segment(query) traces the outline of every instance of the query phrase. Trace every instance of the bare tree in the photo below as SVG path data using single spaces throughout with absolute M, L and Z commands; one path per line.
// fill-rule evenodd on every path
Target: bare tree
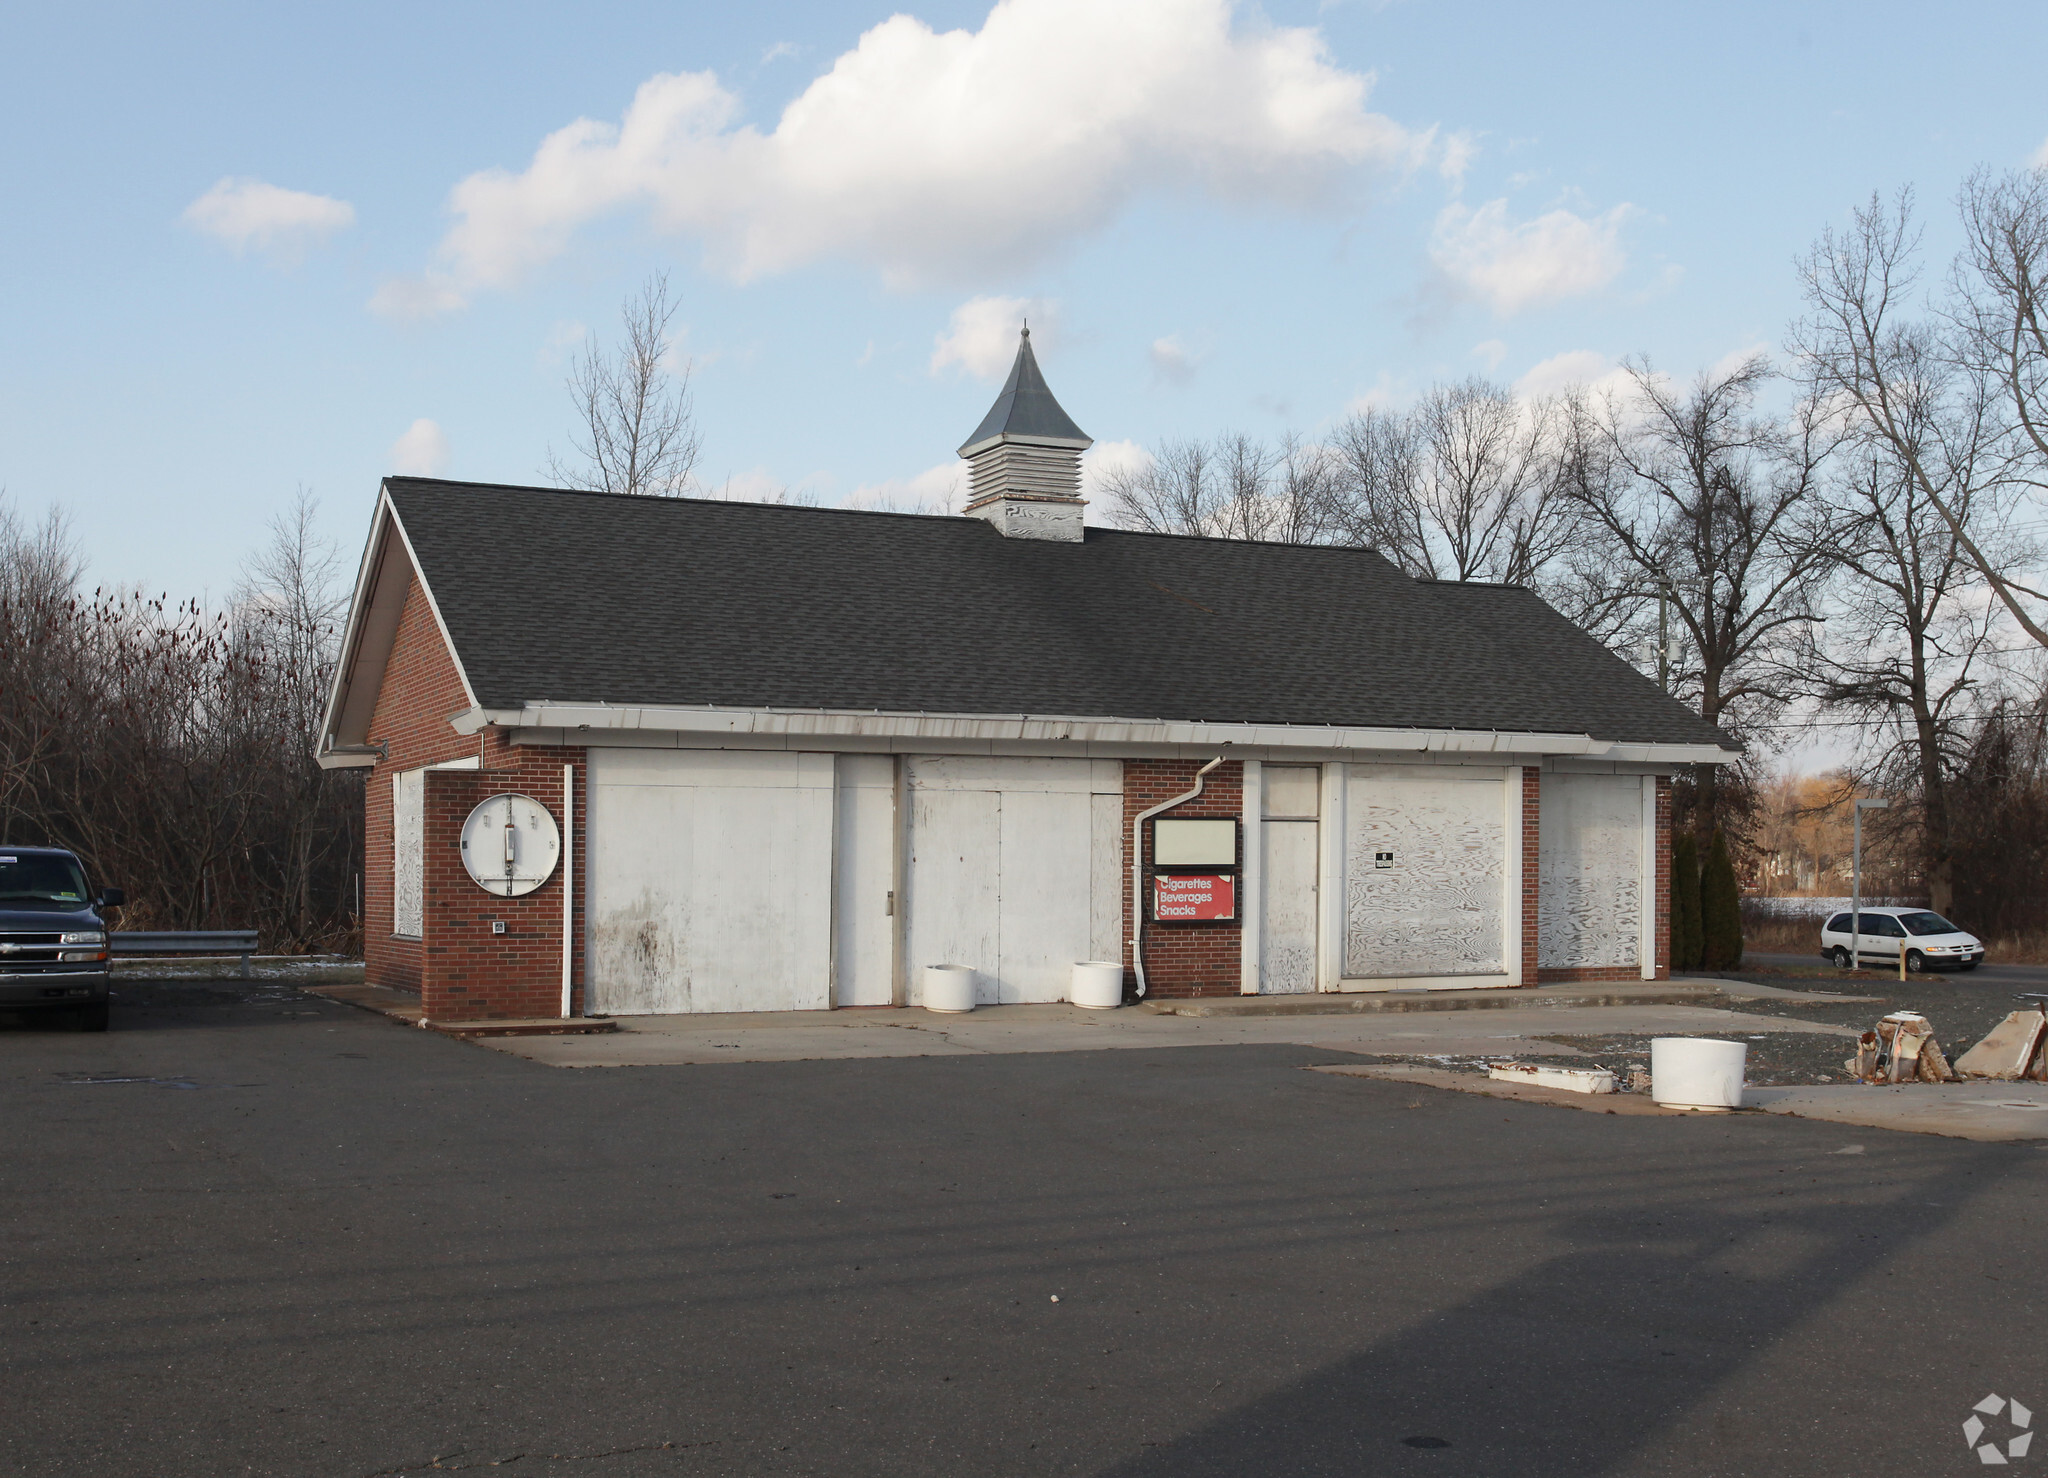
M 2023 487 L 2039 409 L 2040 358 L 2027 344 L 2037 252 L 2024 237 L 2026 202 L 1979 180 L 1965 194 L 1965 214 L 1985 278 L 1973 284 L 1967 256 L 1957 267 L 1959 313 L 1945 321 L 1916 316 L 1919 238 L 1910 190 L 1903 190 L 1889 207 L 1877 197 L 1854 212 L 1849 230 L 1825 230 L 1799 267 L 1810 312 L 1792 334 L 1812 394 L 1833 404 L 1852 431 L 1880 439 L 1928 507 L 1939 516 L 2007 611 L 2032 640 L 2048 646 L 2048 629 L 2030 614 L 2021 598 L 2048 599 L 2016 578 L 2031 556 L 2027 541 L 2010 538 L 1999 517 L 2017 474 Z M 2012 276 L 2012 298 L 1999 286 L 2001 270 Z M 2019 257 L 2001 268 L 2002 242 Z
M 1977 577 L 1958 537 L 1881 437 L 1867 434 L 1808 515 L 1809 538 L 1834 573 L 1826 627 L 1809 626 L 1810 648 L 1802 665 L 1811 669 L 1822 710 L 1862 721 L 1872 753 L 1863 777 L 1884 794 L 1913 797 L 1917 803 L 1885 817 L 1886 828 L 1904 839 L 1912 833 L 1934 909 L 1945 913 L 1953 904 L 1954 874 L 1951 780 L 1972 749 L 1968 710 L 1995 607 L 1962 599 Z M 1953 510 L 1966 527 L 1975 510 L 1965 501 Z
M 1476 377 L 1454 384 L 1434 386 L 1405 416 L 1372 409 L 1345 421 L 1334 436 L 1347 474 L 1347 519 L 1351 541 L 1371 546 L 1419 578 L 1534 584 L 1581 539 L 1580 508 L 1566 496 L 1555 406 L 1521 402 L 1506 388 Z
M 1103 489 L 1112 519 L 1123 527 L 1152 531 L 1295 543 L 1328 543 L 1336 529 L 1337 462 L 1327 449 L 1287 434 L 1275 447 L 1238 433 L 1207 441 L 1197 440 L 1164 443 L 1144 466 L 1112 468 L 1104 478 Z
M 1798 524 L 1832 440 L 1809 402 L 1784 421 L 1757 413 L 1756 398 L 1772 372 L 1761 355 L 1723 372 L 1703 373 L 1681 391 L 1640 360 L 1628 363 L 1629 394 L 1576 398 L 1574 439 L 1586 452 L 1574 461 L 1573 494 L 1606 541 L 1616 574 L 1608 598 L 1650 608 L 1662 597 L 1677 623 L 1686 652 L 1673 681 L 1707 721 L 1740 733 L 1756 708 L 1779 709 L 1790 695 L 1788 656 L 1800 631 L 1816 617 L 1812 602 L 1823 557 Z M 1715 825 L 1737 832 L 1733 792 L 1709 765 L 1697 779 L 1695 829 L 1705 836 Z
M 652 276 L 622 308 L 623 343 L 608 355 L 591 334 L 567 381 L 578 422 L 571 444 L 578 460 L 565 462 L 551 451 L 543 474 L 562 486 L 615 493 L 682 496 L 701 448 L 690 391 L 692 367 L 687 360 L 672 369 L 669 328 L 680 306 L 671 299 L 667 273 Z

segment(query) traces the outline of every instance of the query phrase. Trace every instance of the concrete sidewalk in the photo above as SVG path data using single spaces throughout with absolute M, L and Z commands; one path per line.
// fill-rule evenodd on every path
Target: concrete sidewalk
M 1489 1009 L 1198 1017 L 1159 1014 L 1143 1010 L 1090 1011 L 1064 1004 L 985 1007 L 964 1015 L 939 1015 L 916 1008 L 879 1008 L 808 1012 L 618 1018 L 619 1031 L 608 1036 L 480 1039 L 478 1044 L 556 1067 L 600 1067 L 1055 1052 L 1284 1043 L 1351 1053 L 1462 1056 L 1574 1055 L 1574 1050 L 1536 1038 L 1553 1035 L 1782 1033 L 1790 1030 L 1851 1037 L 1843 1028 L 1756 1016 L 1723 1008 L 1656 1003 L 1624 1006 L 1489 1005 Z

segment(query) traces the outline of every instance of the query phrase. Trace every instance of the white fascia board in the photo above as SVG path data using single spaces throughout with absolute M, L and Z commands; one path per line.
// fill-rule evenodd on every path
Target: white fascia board
M 378 763 L 380 756 L 373 754 L 346 753 L 342 754 L 320 752 L 315 756 L 318 767 L 327 770 L 372 767 Z
M 845 711 L 617 706 L 540 702 L 513 709 L 472 709 L 450 720 L 456 732 L 471 735 L 486 727 L 559 730 L 574 744 L 576 731 L 666 733 L 757 739 L 1019 742 L 1088 745 L 1124 744 L 1341 751 L 1622 757 L 1671 763 L 1718 763 L 1735 759 L 1734 753 L 1709 746 L 1619 746 L 1584 735 L 1507 732 L 1214 723 L 1032 715 L 912 714 Z
M 331 682 L 320 725 L 318 747 L 323 749 L 333 736 L 341 705 L 345 701 L 377 570 L 389 508 L 388 496 L 380 488 L 369 534 L 360 563 L 340 646 L 340 653 Z M 322 768 L 342 767 L 328 764 L 323 757 Z

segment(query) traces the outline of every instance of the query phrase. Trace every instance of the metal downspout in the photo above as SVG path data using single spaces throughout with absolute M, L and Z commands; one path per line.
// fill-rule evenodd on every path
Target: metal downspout
M 1137 997 L 1143 1000 L 1148 989 L 1142 953 L 1142 941 L 1144 914 L 1142 890 L 1143 850 L 1143 824 L 1153 817 L 1202 795 L 1206 775 L 1224 762 L 1225 755 L 1220 753 L 1197 771 L 1194 787 L 1187 792 L 1139 813 L 1133 820 L 1131 855 L 1132 861 L 1132 887 L 1133 927 L 1131 942 L 1133 964 L 1137 979 Z

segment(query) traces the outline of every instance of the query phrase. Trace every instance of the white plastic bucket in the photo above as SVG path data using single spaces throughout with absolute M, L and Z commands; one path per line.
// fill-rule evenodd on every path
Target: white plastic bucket
M 1651 1041 L 1651 1097 L 1661 1106 L 1722 1111 L 1741 1107 L 1746 1057 L 1746 1043 L 1714 1039 L 1660 1038 Z
M 967 967 L 952 965 L 933 965 L 924 967 L 922 974 L 922 1005 L 929 1011 L 951 1013 L 971 1012 L 975 1006 L 974 971 Z
M 1114 1009 L 1122 1003 L 1124 968 L 1120 962 L 1085 961 L 1075 963 L 1072 969 L 1070 1000 L 1074 1005 L 1091 1009 Z

